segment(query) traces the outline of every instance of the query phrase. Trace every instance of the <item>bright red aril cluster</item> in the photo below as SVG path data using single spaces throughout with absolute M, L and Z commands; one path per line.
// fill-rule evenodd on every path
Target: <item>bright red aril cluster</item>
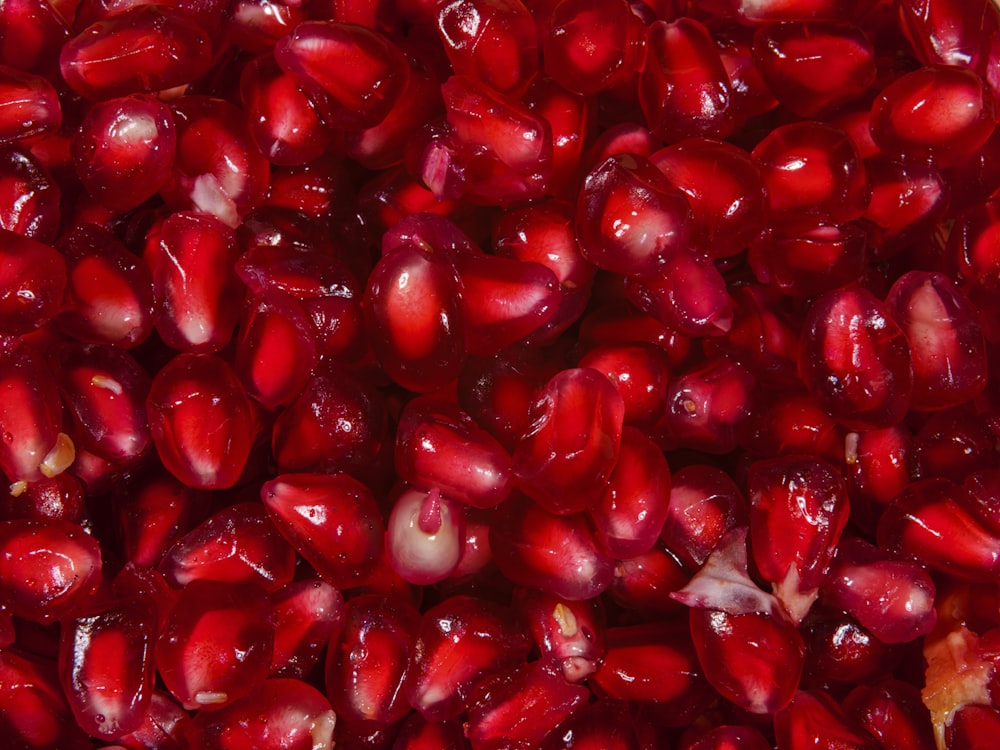
M 0 745 L 21 750 L 848 750 L 967 750 L 995 746 L 1000 716 L 1000 5 L 982 0 L 0 0 L 0 498 Z

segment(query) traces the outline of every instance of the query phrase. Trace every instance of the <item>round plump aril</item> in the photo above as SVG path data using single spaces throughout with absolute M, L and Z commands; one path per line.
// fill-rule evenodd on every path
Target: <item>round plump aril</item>
M 361 0 L 0 0 L 0 746 L 36 750 L 501 750 L 794 750 L 807 747 L 961 750 L 991 746 L 1000 714 L 1000 109 L 1000 5 L 992 0 Z

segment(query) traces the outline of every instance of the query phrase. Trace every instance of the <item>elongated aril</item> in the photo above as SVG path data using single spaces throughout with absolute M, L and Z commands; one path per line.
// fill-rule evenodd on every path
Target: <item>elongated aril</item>
M 409 402 L 400 416 L 396 434 L 395 467 L 401 478 L 409 483 L 428 490 L 435 488 L 452 499 L 479 508 L 493 507 L 504 499 L 511 491 L 511 459 L 501 445 L 487 432 L 478 426 L 470 416 L 453 403 L 426 397 L 419 397 Z
M 206 32 L 196 23 L 174 8 L 158 5 L 138 5 L 112 17 L 96 22 L 82 31 L 63 46 L 60 57 L 60 69 L 68 85 L 78 94 L 92 100 L 104 100 L 120 96 L 144 92 L 155 92 L 193 82 L 211 67 L 212 44 Z
M 57 236 L 60 213 L 61 188 L 59 184 L 41 162 L 27 149 L 13 146 L 0 149 L 0 228 L 43 242 L 52 242 Z
M 62 427 L 62 409 L 56 384 L 51 372 L 44 364 L 40 354 L 25 346 L 12 352 L 0 354 L 0 391 L 5 395 L 0 401 L 0 432 L 4 436 L 0 443 L 0 469 L 11 483 L 28 482 L 42 478 L 46 473 L 55 474 L 46 465 L 47 456 L 55 449 Z
M 748 470 L 748 490 L 751 554 L 756 568 L 764 579 L 771 583 L 772 590 L 796 623 L 801 622 L 818 595 L 818 590 L 826 577 L 838 543 L 849 517 L 849 504 L 844 480 L 835 466 L 821 459 L 805 456 L 783 456 L 753 463 Z
M 221 708 L 246 695 L 263 682 L 269 670 L 274 634 L 270 605 L 265 591 L 255 584 L 197 580 L 184 587 L 158 638 L 156 649 L 156 663 L 159 674 L 169 691 L 188 710 Z
M 871 184 L 871 200 L 862 218 L 877 226 L 873 251 L 877 257 L 888 257 L 897 253 L 910 241 L 930 230 L 946 211 L 951 197 L 952 187 L 941 171 L 929 165 L 908 161 L 900 161 L 881 156 L 865 159 L 865 168 Z
M 624 703 L 612 700 L 600 700 L 590 703 L 550 735 L 543 746 L 543 750 L 632 750 L 638 746 L 637 732 L 634 728 L 632 718 L 628 715 Z
M 24 141 L 53 132 L 61 126 L 63 115 L 56 90 L 45 78 L 0 64 L 0 99 L 3 103 L 0 107 L 0 142 L 6 144 Z
M 333 127 L 350 130 L 359 130 L 373 126 L 385 118 L 401 94 L 409 74 L 409 66 L 402 52 L 388 39 L 377 32 L 354 25 L 327 21 L 305 21 L 276 43 L 274 54 L 278 65 L 298 82 L 312 99 L 324 122 Z
M 898 644 L 885 644 L 848 614 L 827 608 L 821 604 L 813 608 L 799 628 L 806 646 L 806 657 L 801 686 L 806 687 L 824 683 L 864 683 L 882 679 L 898 668 L 906 649 Z
M 4 39 L 0 52 L 0 63 L 15 66 L 22 70 L 36 70 L 50 74 L 53 63 L 58 57 L 58 51 L 69 35 L 66 22 L 55 8 L 43 0 L 20 0 L 5 5 L 0 14 L 0 34 Z
M 515 594 L 515 602 L 522 619 L 526 621 L 531 637 L 545 662 L 563 675 L 568 682 L 575 683 L 584 681 L 597 670 L 605 654 L 605 614 L 599 600 L 569 601 L 548 593 L 527 589 L 518 589 Z
M 79 725 L 87 730 L 88 734 L 105 739 L 118 738 L 138 728 L 142 722 L 151 701 L 154 677 L 154 655 L 156 616 L 152 603 L 137 598 L 118 601 L 98 612 L 85 614 L 67 622 L 60 636 L 60 678 L 69 702 Z
M 230 5 L 225 5 L 221 9 L 225 14 L 225 31 L 231 37 L 233 45 L 259 55 L 272 51 L 277 41 L 283 38 L 303 20 L 304 13 L 301 6 L 293 6 L 271 0 L 238 0 Z
M 67 269 L 65 261 L 55 249 L 48 245 L 5 229 L 0 229 L 0 259 L 2 266 L 0 273 L 0 334 L 18 336 L 39 327 L 55 316 L 58 312 L 66 286 Z
M 151 435 L 160 459 L 169 471 L 190 486 L 204 489 L 227 488 L 236 483 L 246 464 L 257 431 L 251 403 L 235 374 L 225 361 L 212 355 L 181 354 L 173 358 L 154 378 L 146 403 Z
M 342 624 L 344 603 L 342 594 L 330 584 L 316 579 L 305 579 L 292 582 L 271 594 L 272 619 L 275 625 L 275 630 L 270 670 L 272 675 L 304 679 L 319 662 L 324 648 L 335 635 Z
M 421 618 L 406 679 L 406 694 L 408 702 L 429 720 L 440 721 L 457 717 L 477 683 L 492 675 L 522 662 L 527 655 L 530 643 L 526 635 L 521 630 L 512 610 L 477 597 L 457 595 L 426 611 Z
M 530 428 L 521 438 L 513 455 L 513 471 L 522 490 L 547 511 L 555 513 L 573 513 L 592 507 L 603 493 L 618 457 L 624 414 L 624 403 L 616 388 L 598 371 L 586 368 L 565 369 L 549 380 L 529 410 Z
M 935 746 L 929 712 L 922 702 L 919 690 L 911 684 L 894 679 L 883 681 L 875 685 L 860 685 L 849 693 L 842 704 L 846 714 L 887 747 L 911 748 L 915 750 L 932 750 Z
M 601 344 L 588 351 L 579 361 L 579 366 L 594 369 L 605 373 L 622 396 L 625 404 L 624 424 L 641 428 L 653 424 L 665 408 L 667 384 L 671 376 L 670 358 L 666 352 L 652 344 Z
M 339 719 L 382 726 L 398 721 L 411 709 L 406 699 L 408 684 L 407 667 L 414 650 L 420 615 L 410 604 L 399 598 L 374 595 L 362 595 L 349 600 L 345 607 L 343 626 L 338 637 L 330 641 L 325 664 L 325 682 L 327 695 Z
M 226 507 L 211 516 L 178 540 L 167 552 L 157 566 L 172 586 L 187 588 L 193 581 L 200 580 L 258 585 L 272 592 L 291 581 L 294 574 L 295 556 L 291 546 L 280 536 L 261 504 L 245 502 Z
M 374 568 L 381 554 L 384 524 L 372 493 L 367 487 L 346 474 L 290 474 L 279 475 L 261 487 L 261 497 L 268 514 L 281 533 L 325 580 L 339 588 L 349 588 L 361 583 Z
M 460 722 L 456 720 L 437 722 L 428 721 L 422 714 L 416 712 L 403 722 L 393 746 L 393 750 L 465 750 L 468 746 Z
M 742 446 L 761 457 L 775 456 L 781 454 L 806 454 L 825 458 L 836 463 L 843 462 L 845 451 L 845 432 L 835 420 L 823 411 L 814 398 L 806 392 L 786 390 L 779 386 L 766 389 L 760 388 L 755 392 L 749 417 L 741 426 L 739 439 Z
M 664 616 L 674 616 L 682 612 L 684 607 L 670 596 L 685 586 L 690 579 L 690 572 L 675 553 L 659 544 L 646 552 L 626 559 L 615 561 L 614 576 L 609 591 L 611 597 L 618 605 L 645 620 L 654 620 Z
M 65 471 L 50 478 L 46 477 L 29 483 L 19 495 L 9 492 L 0 496 L 0 520 L 11 520 L 22 518 L 43 520 L 48 518 L 67 521 L 82 525 L 85 521 L 85 492 L 82 482 L 72 474 Z
M 99 543 L 78 525 L 64 520 L 19 519 L 0 522 L 0 602 L 16 616 L 34 622 L 49 623 L 77 613 L 96 591 L 100 583 L 102 566 Z
M 853 726 L 851 721 L 828 694 L 823 692 L 799 691 L 789 705 L 777 712 L 774 719 L 777 747 L 781 750 L 801 750 L 815 746 L 816 737 L 821 737 L 835 746 L 857 750 L 871 750 L 876 746 L 872 739 L 862 730 Z

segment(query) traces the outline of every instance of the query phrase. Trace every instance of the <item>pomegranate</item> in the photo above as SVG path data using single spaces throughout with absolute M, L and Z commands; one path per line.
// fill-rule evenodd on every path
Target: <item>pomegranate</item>
M 1000 716 L 1000 0 L 0 0 L 0 648 L 0 746 L 36 750 L 797 750 L 801 748 L 943 750 L 994 746 Z

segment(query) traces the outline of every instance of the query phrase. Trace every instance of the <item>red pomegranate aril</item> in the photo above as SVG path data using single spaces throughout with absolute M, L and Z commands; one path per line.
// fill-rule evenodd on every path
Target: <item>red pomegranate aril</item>
M 926 479 L 912 483 L 898 495 L 884 511 L 878 525 L 878 538 L 879 547 L 916 559 L 929 569 L 946 572 L 967 580 L 990 580 L 1000 566 L 1000 539 L 987 531 L 976 519 L 968 509 L 973 503 L 963 487 L 947 479 Z
M 61 682 L 78 723 L 89 735 L 105 739 L 115 739 L 140 727 L 148 709 L 153 688 L 153 652 L 156 628 L 155 612 L 151 603 L 136 598 L 116 602 L 99 612 L 86 614 L 66 623 L 61 633 L 59 666 Z
M 889 257 L 897 253 L 909 242 L 932 230 L 933 226 L 947 210 L 952 190 L 949 182 L 940 171 L 929 165 L 892 160 L 886 157 L 875 157 L 864 160 L 871 186 L 871 199 L 863 219 L 875 225 L 874 252 L 877 257 Z
M 529 409 L 530 428 L 521 438 L 513 455 L 513 468 L 519 487 L 549 513 L 574 513 L 592 507 L 602 495 L 618 458 L 624 413 L 624 401 L 614 385 L 598 371 L 586 368 L 576 368 L 562 371 L 549 380 Z
M 88 192 L 109 208 L 122 211 L 136 207 L 155 194 L 170 178 L 174 163 L 177 135 L 170 107 L 151 96 L 136 95 L 117 98 L 98 103 L 89 109 L 71 143 L 71 151 L 76 172 Z
M 832 126 L 816 121 L 802 121 L 777 127 L 762 139 L 752 151 L 753 158 L 759 166 L 772 211 L 779 217 L 792 217 L 803 214 L 815 215 L 819 219 L 838 224 L 860 218 L 870 202 L 870 190 L 863 162 L 854 143 L 846 133 Z
M 137 462 L 152 444 L 146 418 L 145 401 L 151 382 L 148 374 L 129 353 L 113 347 L 67 343 L 50 349 L 49 363 L 53 368 L 67 414 L 72 422 L 75 444 L 115 463 L 124 465 Z
M 293 77 L 312 99 L 323 121 L 329 126 L 347 130 L 362 130 L 376 125 L 388 115 L 405 87 L 409 72 L 409 65 L 403 53 L 388 39 L 379 33 L 359 26 L 328 21 L 306 21 L 295 27 L 291 33 L 278 41 L 274 49 L 275 60 L 284 71 Z
M 804 667 L 805 648 L 801 635 L 776 597 L 759 589 L 749 576 L 747 564 L 746 528 L 738 528 L 728 533 L 709 557 L 705 565 L 685 587 L 671 596 L 688 607 L 691 636 L 705 677 L 718 693 L 745 711 L 755 714 L 770 714 L 787 705 L 795 695 Z
M 471 417 L 451 402 L 425 397 L 419 397 L 409 402 L 400 415 L 396 433 L 395 468 L 401 479 L 427 490 L 436 489 L 450 498 L 477 508 L 491 508 L 503 500 L 511 490 L 511 459 L 501 445 L 487 432 L 479 427 Z
M 650 426 L 660 417 L 666 406 L 667 384 L 671 376 L 671 364 L 669 356 L 664 350 L 652 344 L 612 344 L 594 347 L 580 358 L 579 366 L 597 370 L 606 374 L 622 396 L 625 404 L 624 425 L 642 428 Z
M 464 327 L 460 314 L 459 283 L 453 267 L 438 257 L 410 248 L 401 248 L 382 257 L 372 272 L 364 297 L 365 316 L 373 351 L 386 374 L 408 390 L 420 392 L 430 391 L 445 385 L 458 375 L 465 355 Z
M 99 543 L 78 525 L 68 521 L 53 519 L 19 519 L 0 522 L 0 602 L 14 615 L 29 621 L 46 624 L 76 614 L 97 590 L 100 583 L 102 566 Z
M 206 489 L 227 488 L 235 484 L 247 463 L 258 429 L 252 405 L 236 375 L 225 361 L 213 355 L 195 354 L 179 354 L 155 375 L 146 404 L 150 431 L 159 456 L 165 468 L 190 487 Z
M 435 23 L 442 47 L 456 73 L 474 78 L 497 91 L 518 91 L 535 73 L 538 66 L 538 40 L 534 19 L 521 0 L 452 0 L 439 3 L 435 16 Z
M 692 212 L 685 195 L 668 180 L 666 176 L 644 157 L 634 154 L 617 154 L 609 157 L 588 173 L 579 195 L 576 223 L 577 235 L 584 258 L 599 268 L 623 275 L 655 274 L 669 268 L 671 259 L 686 248 L 691 234 Z
M 362 473 L 368 470 L 378 454 L 384 441 L 387 420 L 383 393 L 353 377 L 346 371 L 332 365 L 325 365 L 317 368 L 301 393 L 276 419 L 271 436 L 272 453 L 279 469 L 286 472 L 315 472 L 328 473 L 345 472 Z
M 869 515 L 879 513 L 882 507 L 888 504 L 919 475 L 913 436 L 905 426 L 898 425 L 890 428 L 848 433 L 845 439 L 845 474 L 853 513 L 864 508 Z
M 886 644 L 877 638 L 848 614 L 834 611 L 818 606 L 812 610 L 800 626 L 800 630 L 806 645 L 806 659 L 802 683 L 802 687 L 866 683 L 887 677 L 891 671 L 897 668 L 907 651 L 896 645 Z
M 759 730 L 751 726 L 739 725 L 725 725 L 713 728 L 705 732 L 689 743 L 684 743 L 679 746 L 681 750 L 770 750 L 772 745 Z
M 328 701 L 317 689 L 297 679 L 277 678 L 266 681 L 240 700 L 217 711 L 202 711 L 182 729 L 186 746 L 194 750 L 332 750 L 335 723 L 337 718 Z
M 639 156 L 646 159 L 662 147 L 662 142 L 651 133 L 643 124 L 636 122 L 621 122 L 613 125 L 599 133 L 585 153 L 582 165 L 592 170 L 607 159 L 615 156 L 626 155 Z
M 539 507 L 525 496 L 516 493 L 500 505 L 490 527 L 489 544 L 498 568 L 511 582 L 536 588 L 575 601 L 593 598 L 610 585 L 614 574 L 612 559 L 603 552 L 587 519 L 583 514 L 554 515 Z
M 122 491 L 115 501 L 115 511 L 123 557 L 129 562 L 142 568 L 155 567 L 174 543 L 198 525 L 209 514 L 209 500 L 205 493 L 191 488 L 161 468 L 147 470 L 142 477 Z
M 148 750 L 152 748 L 159 750 L 179 750 L 182 746 L 182 730 L 189 720 L 189 716 L 177 702 L 164 691 L 154 690 L 149 707 L 139 728 L 132 732 L 116 739 L 121 747 L 130 750 Z
M 928 162 L 939 168 L 953 166 L 974 154 L 988 140 L 996 125 L 996 98 L 982 79 L 972 71 L 948 66 L 924 67 L 903 75 L 884 89 L 872 105 L 871 134 L 877 145 L 890 155 L 905 160 Z
M 0 260 L 3 269 L 0 273 L 0 335 L 17 336 L 27 333 L 45 324 L 59 312 L 67 282 L 67 271 L 65 259 L 52 247 L 31 238 L 0 228 Z
M 37 158 L 28 150 L 12 146 L 0 150 L 0 228 L 43 242 L 55 241 L 59 227 L 61 191 L 59 184 Z
M 181 210 L 194 210 L 213 215 L 226 225 L 234 228 L 248 212 L 263 202 L 269 187 L 269 163 L 253 141 L 245 115 L 237 106 L 221 99 L 199 96 L 185 96 L 173 104 L 173 111 L 177 132 L 177 143 L 173 177 L 160 189 L 160 194 L 169 206 Z
M 160 5 L 138 5 L 106 19 L 97 21 L 64 44 L 60 56 L 60 68 L 65 82 L 78 94 L 90 100 L 104 100 L 135 93 L 160 91 L 193 82 L 207 72 L 212 63 L 212 43 L 203 29 L 178 9 Z
M 55 8 L 44 0 L 19 0 L 5 3 L 0 12 L 0 35 L 3 39 L 0 49 L 0 64 L 12 66 L 27 71 L 36 71 L 51 74 L 53 64 L 58 58 L 59 49 L 66 40 L 69 34 L 66 23 Z
M 326 692 L 339 719 L 383 727 L 399 720 L 411 709 L 405 697 L 408 689 L 407 666 L 413 654 L 421 615 L 409 604 L 398 597 L 363 595 L 348 600 L 344 613 L 344 624 L 338 637 L 330 642 L 325 665 Z
M 578 601 L 569 601 L 548 593 L 527 589 L 518 589 L 515 593 L 515 602 L 522 619 L 526 622 L 532 638 L 541 655 L 541 659 L 553 670 L 562 674 L 569 683 L 581 683 L 596 671 L 605 654 L 605 611 L 598 600 Z
M 970 283 L 973 290 L 978 289 L 992 291 L 1000 287 L 1000 254 L 997 250 L 997 238 L 1000 227 L 1000 198 L 992 198 L 973 207 L 959 215 L 948 238 L 947 251 L 950 263 L 957 268 L 959 278 Z
M 626 559 L 615 561 L 614 578 L 609 589 L 611 597 L 619 606 L 630 612 L 633 617 L 643 621 L 654 621 L 664 617 L 676 616 L 684 608 L 670 596 L 690 581 L 690 571 L 672 551 L 657 545 L 646 552 Z
M 568 721 L 561 725 L 558 732 L 552 732 L 542 746 L 542 750 L 635 750 L 639 747 L 633 719 L 627 712 L 627 703 L 611 700 L 599 700 L 588 704 Z
M 975 413 L 966 405 L 934 412 L 915 437 L 914 448 L 918 474 L 922 478 L 942 477 L 961 483 L 970 473 L 998 466 L 997 437 L 995 429 L 985 417 Z
M 895 557 L 858 538 L 842 540 L 827 580 L 822 585 L 821 598 L 825 603 L 843 610 L 854 617 L 884 643 L 905 643 L 930 632 L 937 620 L 934 608 L 935 586 L 928 573 L 917 563 Z
M 658 539 L 668 514 L 668 506 L 670 495 L 670 470 L 666 459 L 656 443 L 634 427 L 623 427 L 618 459 L 606 489 L 597 504 L 587 511 L 601 544 L 612 557 L 619 559 L 630 558 L 650 550 Z
M 543 67 L 546 74 L 568 90 L 587 96 L 617 86 L 632 77 L 642 52 L 643 29 L 639 17 L 635 15 L 625 0 L 598 3 L 593 0 L 564 0 L 552 4 L 542 41 Z
M 957 750 L 972 750 L 976 748 L 987 747 L 993 740 L 1000 728 L 1000 713 L 993 707 L 970 705 L 965 705 L 957 710 L 946 727 L 946 735 L 947 747 Z
M 321 157 L 333 139 L 333 134 L 322 122 L 312 104 L 292 77 L 282 71 L 272 57 L 262 57 L 248 64 L 243 70 L 240 83 L 241 96 L 247 114 L 250 131 L 257 145 L 273 164 L 286 165 L 301 165 Z
M 28 483 L 21 493 L 16 495 L 11 492 L 0 495 L 0 520 L 12 520 L 22 518 L 42 520 L 53 519 L 66 521 L 77 524 L 84 524 L 87 511 L 85 504 L 85 492 L 82 482 L 69 472 L 63 472 L 51 478 L 47 477 Z
M 838 468 L 822 459 L 806 456 L 782 456 L 756 462 L 748 470 L 748 491 L 751 553 L 755 566 L 763 579 L 771 583 L 772 590 L 795 622 L 801 622 L 818 595 L 818 589 L 826 578 L 838 543 L 849 517 L 849 505 L 845 483 Z
M 762 233 L 767 218 L 768 204 L 759 169 L 746 152 L 730 144 L 709 139 L 691 138 L 657 151 L 649 157 L 651 162 L 666 175 L 673 184 L 685 193 L 693 213 L 692 242 L 702 252 L 716 258 L 734 255 L 746 247 Z
M 976 68 L 984 52 L 983 43 L 983 32 L 989 12 L 987 0 L 973 0 L 969 2 L 956 2 L 952 0 L 904 0 L 899 5 L 901 29 L 911 44 L 918 59 L 925 65 L 939 64 L 967 68 Z
M 396 497 L 386 525 L 386 547 L 391 566 L 398 575 L 409 583 L 424 585 L 436 583 L 450 576 L 456 568 L 461 558 L 463 512 L 461 504 L 443 494 L 436 488 L 426 491 L 406 487 Z
M 530 641 L 520 628 L 513 611 L 484 599 L 456 594 L 423 614 L 414 644 L 405 684 L 407 701 L 430 721 L 441 721 L 458 717 L 476 684 L 491 675 L 522 663 L 529 652 Z
M 271 0 L 239 0 L 229 6 L 225 18 L 226 32 L 231 38 L 234 45 L 242 49 L 258 54 L 270 53 L 278 41 L 290 33 L 303 19 L 303 10 L 300 4 L 293 5 Z
M 434 722 L 426 720 L 421 713 L 413 713 L 402 725 L 391 750 L 466 750 L 469 746 L 464 734 L 461 723 L 457 720 Z
M 366 485 L 345 474 L 281 474 L 262 486 L 261 495 L 268 514 L 281 533 L 325 580 L 339 588 L 352 588 L 362 582 L 375 568 L 383 549 L 384 524 L 374 497 Z
M 741 425 L 740 444 L 751 454 L 763 457 L 771 457 L 783 454 L 805 454 L 825 458 L 836 463 L 843 462 L 845 455 L 845 432 L 834 419 L 824 412 L 814 398 L 804 391 L 779 390 L 779 386 L 774 388 L 758 389 L 752 404 L 750 417 Z
M 639 75 L 638 89 L 640 105 L 652 132 L 667 142 L 690 137 L 723 138 L 731 134 L 734 126 L 730 81 L 719 52 L 707 28 L 700 22 L 691 18 L 681 18 L 673 22 L 657 21 L 647 27 L 645 56 Z
M 59 329 L 81 342 L 128 348 L 138 345 L 148 337 L 153 328 L 154 306 L 154 292 L 152 279 L 146 263 L 132 252 L 107 229 L 91 224 L 81 224 L 62 236 L 56 246 L 66 259 L 67 283 L 61 311 L 55 321 Z
M 165 685 L 187 710 L 217 710 L 248 694 L 263 682 L 269 670 L 275 627 L 271 619 L 271 608 L 265 591 L 257 585 L 195 580 L 184 587 L 158 638 L 156 649 L 156 666 Z
M 849 693 L 842 704 L 845 713 L 855 722 L 881 742 L 885 750 L 932 750 L 935 746 L 929 712 L 922 702 L 919 690 L 909 683 L 893 679 L 870 685 L 860 685 Z
M 272 615 L 275 626 L 275 632 L 270 671 L 272 675 L 305 679 L 320 660 L 323 650 L 342 625 L 344 603 L 342 594 L 328 583 L 315 579 L 305 579 L 291 582 L 271 595 Z
M 910 271 L 897 278 L 886 299 L 887 307 L 907 337 L 913 370 L 913 392 L 911 408 L 919 410 L 938 410 L 971 400 L 985 387 L 987 371 L 986 346 L 975 309 L 956 285 L 945 274 L 917 271 Z
M 831 112 L 863 95 L 876 79 L 875 51 L 871 41 L 859 27 L 827 22 L 769 24 L 759 27 L 754 37 L 754 59 L 768 87 L 784 107 L 800 117 L 807 118 Z
M 237 321 L 242 294 L 233 266 L 238 256 L 238 250 L 232 230 L 210 215 L 193 212 L 178 212 L 171 215 L 153 228 L 147 236 L 144 258 L 152 274 L 155 303 L 154 322 L 157 331 L 167 345 L 177 350 L 205 353 L 218 351 L 229 342 Z
M 11 491 L 25 488 L 21 484 L 60 474 L 64 468 L 59 448 L 62 425 L 62 407 L 53 374 L 43 363 L 40 354 L 25 346 L 12 352 L 0 354 L 0 390 L 4 395 L 0 402 L 0 469 L 12 485 Z
M 868 249 L 868 237 L 863 228 L 855 223 L 836 225 L 827 223 L 824 219 L 806 218 L 785 220 L 750 247 L 749 260 L 757 280 L 763 284 L 772 286 L 787 296 L 809 297 L 859 281 L 865 271 Z
M 821 691 L 798 691 L 789 705 L 776 712 L 774 722 L 778 750 L 802 750 L 815 746 L 818 741 L 846 750 L 874 750 L 876 744 L 870 736 L 857 728 L 828 694 Z
M 485 750 L 506 745 L 536 747 L 557 727 L 569 719 L 586 705 L 589 691 L 584 687 L 567 683 L 562 676 L 551 671 L 540 661 L 535 661 L 495 675 L 481 683 L 468 703 L 469 720 L 467 734 L 473 750 Z
M 26 141 L 44 136 L 58 130 L 62 122 L 63 115 L 56 89 L 45 78 L 0 64 L 0 140 L 4 144 Z
M 172 586 L 188 588 L 196 580 L 208 580 L 238 584 L 255 584 L 273 592 L 291 581 L 295 570 L 295 552 L 281 536 L 262 506 L 256 503 L 245 502 L 229 506 L 217 512 L 179 539 L 165 554 L 158 567 Z
M 772 22 L 818 20 L 823 21 L 841 21 L 852 18 L 858 14 L 859 10 L 867 7 L 867 2 L 856 0 L 775 0 L 771 2 L 760 2 L 760 0 L 729 0 L 729 4 L 737 16 L 745 22 L 756 24 Z
M 0 729 L 11 746 L 31 750 L 55 749 L 66 750 L 85 750 L 93 746 L 92 742 L 76 724 L 56 675 L 55 665 L 35 656 L 20 653 L 15 649 L 6 648 L 0 651 Z
M 909 406 L 913 385 L 913 372 L 908 345 L 904 333 L 890 316 L 888 307 L 866 289 L 847 287 L 824 294 L 813 300 L 806 314 L 803 340 L 799 354 L 799 372 L 807 388 L 831 416 L 850 429 L 864 430 L 890 427 L 901 420 Z

